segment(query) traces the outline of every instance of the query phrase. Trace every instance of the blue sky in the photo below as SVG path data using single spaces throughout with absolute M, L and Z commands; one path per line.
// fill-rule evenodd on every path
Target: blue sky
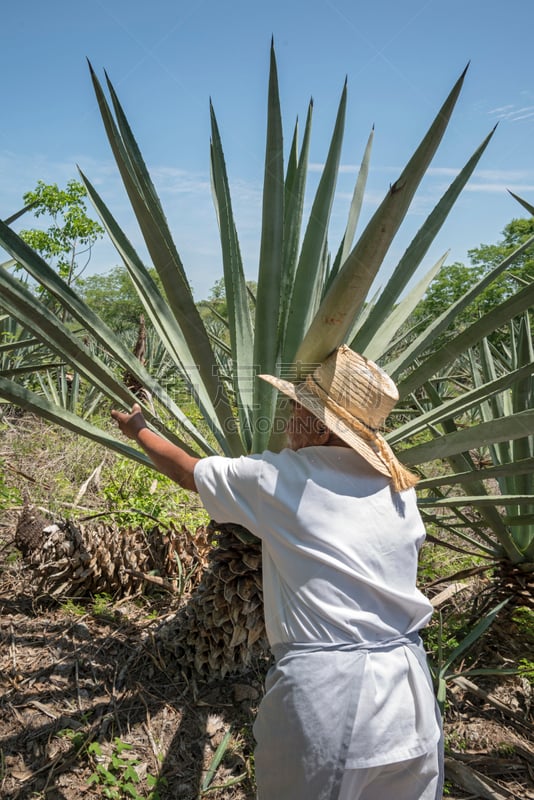
M 95 102 L 86 60 L 90 60 L 100 78 L 106 69 L 122 102 L 155 183 L 196 297 L 203 298 L 222 273 L 217 227 L 209 183 L 209 98 L 213 101 L 223 142 L 246 275 L 253 280 L 257 271 L 270 41 L 274 36 L 286 143 L 290 140 L 297 116 L 303 123 L 311 96 L 314 102 L 312 134 L 310 192 L 326 155 L 344 80 L 348 81 L 348 107 L 341 172 L 332 219 L 330 245 L 335 253 L 345 224 L 348 204 L 371 125 L 375 126 L 373 154 L 360 231 L 405 165 L 464 66 L 470 62 L 465 85 L 444 140 L 387 260 L 391 270 L 421 223 L 455 175 L 497 122 L 498 128 L 479 165 L 421 267 L 429 267 L 448 249 L 450 261 L 466 261 L 468 248 L 497 241 L 509 220 L 526 214 L 506 190 L 510 189 L 534 203 L 534 81 L 531 64 L 534 5 L 530 0 L 328 0 L 153 0 L 149 3 L 132 0 L 29 0 L 22 4 L 11 3 L 2 10 L 2 118 L 0 124 L 0 215 L 5 218 L 22 206 L 22 195 L 40 179 L 62 186 L 77 175 L 77 163 L 95 185 L 143 257 L 143 246 L 113 162 Z M 87 272 L 105 272 L 120 262 L 112 246 L 103 242 L 96 246 Z

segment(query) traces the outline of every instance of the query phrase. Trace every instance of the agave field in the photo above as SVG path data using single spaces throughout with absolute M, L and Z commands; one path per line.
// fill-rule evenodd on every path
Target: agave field
M 347 113 L 347 86 L 343 88 L 321 176 L 305 217 L 312 103 L 301 134 L 296 125 L 285 154 L 275 48 L 271 48 L 259 265 L 253 290 L 245 277 L 221 135 L 212 105 L 210 155 L 212 192 L 220 233 L 226 308 L 215 329 L 193 298 L 184 264 L 128 118 L 107 75 L 105 90 L 92 68 L 90 73 L 107 138 L 151 261 L 145 265 L 85 173 L 83 185 L 137 292 L 152 330 L 149 344 L 142 325 L 136 348 L 130 347 L 12 227 L 26 208 L 0 223 L 0 245 L 9 257 L 0 267 L 0 398 L 2 418 L 0 456 L 7 470 L 0 483 L 0 501 L 7 514 L 2 530 L 2 673 L 5 686 L 0 733 L 0 786 L 6 798 L 113 797 L 254 797 L 251 725 L 267 661 L 261 606 L 261 559 L 258 543 L 245 529 L 212 526 L 194 502 L 151 470 L 145 455 L 116 436 L 106 412 L 140 402 L 149 425 L 194 455 L 236 455 L 281 448 L 284 412 L 270 386 L 254 378 L 263 372 L 299 379 L 341 343 L 377 361 L 398 382 L 401 399 L 384 432 L 404 463 L 420 474 L 417 497 L 429 534 L 421 565 L 421 582 L 437 610 L 427 638 L 438 698 L 447 716 L 449 797 L 528 797 L 534 755 L 530 744 L 533 649 L 532 594 L 534 563 L 534 353 L 531 330 L 534 281 L 526 279 L 489 311 L 459 325 L 460 315 L 534 245 L 531 236 L 439 314 L 414 327 L 412 315 L 447 259 L 426 265 L 427 252 L 491 140 L 493 131 L 474 151 L 413 238 L 391 274 L 382 278 L 385 258 L 448 128 L 466 76 L 462 73 L 377 210 L 359 230 L 374 135 L 371 131 L 348 209 L 345 235 L 332 249 L 329 232 Z M 50 431 L 64 444 L 62 460 Z M 515 198 L 530 215 L 534 210 L 525 199 Z

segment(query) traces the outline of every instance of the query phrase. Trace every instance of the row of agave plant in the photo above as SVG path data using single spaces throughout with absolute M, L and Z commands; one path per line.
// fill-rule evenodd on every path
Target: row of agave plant
M 487 558 L 490 565 L 502 560 L 531 575 L 534 561 L 534 497 L 531 486 L 534 463 L 534 358 L 528 314 L 534 299 L 534 283 L 522 287 L 514 296 L 461 331 L 454 330 L 456 316 L 523 251 L 534 244 L 533 236 L 420 332 L 405 339 L 408 318 L 445 261 L 445 256 L 408 289 L 430 246 L 489 143 L 493 130 L 474 152 L 419 229 L 381 291 L 370 296 L 391 245 L 445 133 L 466 74 L 461 75 L 396 182 L 387 189 L 385 197 L 360 235 L 356 236 L 370 162 L 373 132 L 369 138 L 350 204 L 345 232 L 335 255 L 330 255 L 329 224 L 340 164 L 348 89 L 343 88 L 329 148 L 307 221 L 304 217 L 312 112 L 310 103 L 302 137 L 295 126 L 286 163 L 284 159 L 282 125 L 275 53 L 271 47 L 260 253 L 253 313 L 239 245 L 221 139 L 213 107 L 211 113 L 211 181 L 221 243 L 227 309 L 228 351 L 224 359 L 204 322 L 155 189 L 121 104 L 106 75 L 109 100 L 92 68 L 91 77 L 107 136 L 153 266 L 161 281 L 163 293 L 88 178 L 80 173 L 88 194 L 127 269 L 162 346 L 199 411 L 203 425 L 194 424 L 164 386 L 35 251 L 16 235 L 8 221 L 0 223 L 0 244 L 11 257 L 0 269 L 0 305 L 6 313 L 3 325 L 20 325 L 23 345 L 43 352 L 42 370 L 55 359 L 86 387 L 83 409 L 73 401 L 68 408 L 41 383 L 42 391 L 32 390 L 10 370 L 0 371 L 0 397 L 146 465 L 146 456 L 91 420 L 94 394 L 105 396 L 114 406 L 128 407 L 139 398 L 122 376 L 126 374 L 147 393 L 143 408 L 148 421 L 164 436 L 199 456 L 220 452 L 232 456 L 281 446 L 280 426 L 274 423 L 283 413 L 270 386 L 253 378 L 258 372 L 303 374 L 343 342 L 380 363 L 398 384 L 401 398 L 399 420 L 386 435 L 405 463 L 420 472 L 419 503 L 425 518 L 460 537 L 465 547 Z M 59 315 L 27 288 L 12 266 L 23 268 L 62 307 Z M 486 337 L 507 325 L 512 332 L 509 352 L 493 352 Z M 436 350 L 433 343 L 445 330 L 450 332 L 446 345 Z M 460 388 L 450 375 L 454 367 L 466 376 Z

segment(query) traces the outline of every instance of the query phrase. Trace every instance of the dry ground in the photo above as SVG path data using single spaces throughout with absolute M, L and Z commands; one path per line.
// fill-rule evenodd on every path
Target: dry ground
M 219 800 L 250 800 L 254 799 L 252 722 L 261 696 L 265 664 L 240 675 L 210 682 L 185 672 L 158 647 L 157 630 L 177 609 L 169 595 L 135 597 L 110 604 L 83 602 L 60 604 L 35 593 L 30 570 L 22 559 L 12 560 L 12 542 L 17 519 L 16 509 L 0 518 L 0 799 L 9 800 L 75 800 L 105 797 L 192 800 L 203 797 Z M 446 797 L 452 800 L 475 798 L 534 800 L 533 687 L 525 677 L 480 676 L 449 685 L 446 731 L 448 753 Z M 509 620 L 497 621 L 477 653 L 475 666 L 509 666 L 524 658 L 534 659 L 532 642 Z M 20 471 L 35 475 L 37 460 Z M 457 602 L 468 604 L 465 592 Z

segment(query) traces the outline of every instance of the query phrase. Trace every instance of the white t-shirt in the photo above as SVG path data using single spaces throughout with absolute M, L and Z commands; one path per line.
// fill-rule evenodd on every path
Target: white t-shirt
M 215 456 L 200 460 L 195 467 L 195 480 L 201 499 L 209 514 L 219 523 L 230 522 L 241 524 L 263 541 L 263 575 L 266 628 L 270 644 L 301 642 L 377 642 L 416 632 L 428 622 L 432 612 L 431 603 L 416 589 L 417 557 L 425 534 L 413 489 L 397 495 L 391 491 L 389 481 L 371 468 L 356 452 L 348 448 L 322 446 L 231 459 Z
M 391 490 L 389 481 L 371 468 L 356 452 L 346 447 L 320 446 L 231 459 L 217 456 L 201 459 L 195 466 L 195 480 L 202 502 L 215 521 L 240 524 L 262 540 L 264 601 L 267 635 L 271 645 L 303 643 L 359 643 L 375 644 L 415 633 L 429 621 L 433 606 L 416 588 L 417 556 L 425 534 L 413 489 L 397 494 Z M 357 682 L 358 704 L 345 768 L 354 769 L 402 761 L 429 752 L 440 738 L 440 726 L 432 688 L 422 648 L 395 647 L 387 652 L 367 650 L 352 683 Z M 269 717 L 267 743 L 260 751 L 276 760 L 283 757 L 272 745 L 293 720 L 286 718 L 284 692 L 280 704 Z M 336 694 L 316 699 L 329 709 L 313 724 L 325 726 L 327 738 L 335 708 L 327 706 L 334 698 L 340 713 L 345 699 Z M 313 734 L 305 749 L 315 745 Z M 258 718 L 267 713 L 263 703 Z

